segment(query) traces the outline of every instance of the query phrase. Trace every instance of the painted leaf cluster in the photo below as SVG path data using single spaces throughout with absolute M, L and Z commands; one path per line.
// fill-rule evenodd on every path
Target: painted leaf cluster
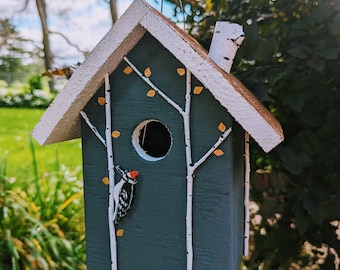
M 215 20 L 229 20 L 243 25 L 246 38 L 235 59 L 232 71 L 267 107 L 282 123 L 286 141 L 266 156 L 254 142 L 252 146 L 252 198 L 258 207 L 252 223 L 253 239 L 251 254 L 244 262 L 248 269 L 301 269 L 305 267 L 313 267 L 317 269 L 337 269 L 333 259 L 340 253 L 338 229 L 340 217 L 340 144 L 339 140 L 340 128 L 339 122 L 340 108 L 340 2 L 331 0 L 316 1 L 306 0 L 288 1 L 284 0 L 268 1 L 261 0 L 245 1 L 202 0 L 198 1 L 184 1 L 185 19 L 186 29 L 208 50 Z M 178 6 L 174 12 L 178 14 L 182 9 Z

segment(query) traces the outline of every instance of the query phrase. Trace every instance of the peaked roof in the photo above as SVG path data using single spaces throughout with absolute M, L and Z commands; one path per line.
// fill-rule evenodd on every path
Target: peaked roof
M 85 106 L 103 82 L 105 73 L 111 74 L 132 48 L 136 45 L 147 31 L 175 56 L 198 79 L 229 112 L 242 127 L 257 141 L 267 153 L 284 139 L 283 133 L 280 124 L 271 114 L 238 79 L 222 70 L 208 57 L 208 53 L 191 37 L 149 5 L 141 0 L 136 0 L 113 26 L 93 50 L 85 61 L 76 70 L 64 88 L 57 96 L 46 111 L 33 131 L 33 135 L 39 143 L 43 145 L 69 140 L 80 137 L 80 120 L 79 113 Z

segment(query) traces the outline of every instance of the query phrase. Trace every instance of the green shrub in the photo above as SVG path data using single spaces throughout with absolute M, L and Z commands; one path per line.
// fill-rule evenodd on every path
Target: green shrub
M 42 90 L 36 89 L 31 90 L 31 92 L 8 93 L 7 91 L 3 90 L 0 89 L 0 107 L 10 107 L 33 108 L 44 108 L 48 107 L 50 103 L 51 103 L 54 97 L 53 95 Z
M 33 160 L 33 177 L 21 183 L 14 178 L 6 177 L 6 155 L 0 156 L 0 269 L 85 269 L 85 245 L 84 226 L 82 181 L 78 179 L 82 171 L 71 172 L 65 168 L 60 166 L 57 158 L 55 166 L 59 171 L 40 174 L 38 168 L 32 141 L 30 143 Z
M 41 76 L 37 75 L 34 75 L 30 77 L 28 81 L 30 90 L 32 91 L 36 89 L 43 89 Z

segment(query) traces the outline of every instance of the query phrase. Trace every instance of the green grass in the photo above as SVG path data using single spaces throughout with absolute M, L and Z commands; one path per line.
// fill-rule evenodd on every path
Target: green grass
M 34 169 L 32 153 L 30 146 L 31 133 L 34 127 L 42 115 L 44 111 L 43 109 L 31 109 L 9 108 L 0 108 L 0 160 L 6 159 L 7 166 L 5 174 L 9 177 L 15 177 L 19 180 L 26 180 L 34 177 Z M 78 169 L 81 165 L 81 143 L 80 139 L 46 146 L 40 146 L 32 137 L 38 170 L 38 173 L 55 171 L 59 171 L 60 167 L 66 167 L 72 170 Z

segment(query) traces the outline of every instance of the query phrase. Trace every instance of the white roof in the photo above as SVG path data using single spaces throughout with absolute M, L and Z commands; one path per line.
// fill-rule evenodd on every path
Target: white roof
M 284 139 L 281 125 L 272 115 L 238 79 L 222 70 L 208 57 L 208 53 L 191 37 L 166 18 L 142 0 L 136 0 L 128 9 L 98 44 L 83 63 L 79 66 L 65 86 L 46 111 L 33 131 L 34 138 L 42 145 L 69 140 L 80 137 L 80 112 L 102 84 L 106 73 L 111 74 L 132 48 L 136 45 L 147 31 L 175 56 L 213 95 L 228 111 L 235 119 L 258 143 L 267 153 Z

